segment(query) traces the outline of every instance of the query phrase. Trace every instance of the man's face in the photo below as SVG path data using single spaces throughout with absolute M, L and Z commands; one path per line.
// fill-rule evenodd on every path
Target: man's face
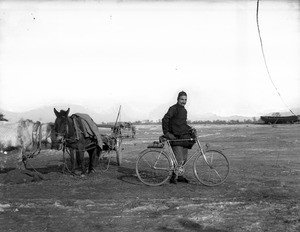
M 186 106 L 185 105 L 187 101 L 187 96 L 180 96 L 178 100 L 178 104 L 182 106 Z

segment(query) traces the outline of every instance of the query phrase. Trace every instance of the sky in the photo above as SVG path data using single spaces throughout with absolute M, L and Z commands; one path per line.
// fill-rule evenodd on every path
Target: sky
M 100 113 L 118 109 L 119 105 L 137 118 L 144 118 L 154 117 L 167 111 L 168 107 L 175 103 L 178 92 L 184 90 L 188 95 L 187 109 L 191 119 L 196 119 L 198 115 L 212 113 L 224 116 L 236 115 L 253 116 L 271 112 L 286 111 L 290 108 L 300 108 L 300 3 L 296 1 L 260 1 L 259 14 L 259 23 L 267 62 L 272 79 L 285 103 L 282 102 L 268 76 L 262 55 L 256 22 L 256 0 L 232 1 L 44 1 L 10 1 L 2 0 L 0 4 L 0 108 L 6 110 L 20 112 L 47 105 L 64 104 L 79 104 Z

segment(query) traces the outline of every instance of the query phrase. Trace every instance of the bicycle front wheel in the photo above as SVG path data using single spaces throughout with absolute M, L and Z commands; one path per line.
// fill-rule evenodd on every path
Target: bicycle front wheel
M 142 182 L 147 185 L 152 186 L 158 186 L 166 182 L 169 178 L 172 172 L 172 164 L 168 155 L 161 149 L 145 149 L 138 157 L 136 163 L 136 173 L 141 182 Z
M 194 173 L 199 182 L 207 186 L 216 186 L 222 184 L 227 178 L 228 177 L 230 168 L 228 159 L 227 158 L 221 151 L 217 150 L 207 150 L 204 155 L 202 154 L 196 157 L 195 161 L 194 162 Z

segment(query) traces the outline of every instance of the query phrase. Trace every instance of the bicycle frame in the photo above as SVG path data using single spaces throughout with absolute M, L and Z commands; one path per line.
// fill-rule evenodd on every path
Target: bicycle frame
M 204 159 L 207 164 L 207 165 L 211 167 L 211 164 L 207 161 L 207 157 L 206 156 L 203 148 L 201 144 L 198 139 L 198 138 L 195 139 L 186 139 L 172 140 L 168 140 L 165 142 L 167 145 L 169 150 L 170 151 L 166 153 L 170 156 L 174 169 L 175 168 L 179 166 L 184 167 L 189 163 L 190 159 L 191 161 L 196 155 L 200 154 L 199 153 L 203 155 Z M 184 164 L 178 164 L 178 162 L 173 151 L 172 147 L 170 142 L 173 141 L 192 141 L 190 140 L 195 140 L 197 145 L 198 145 L 198 149 L 190 156 Z

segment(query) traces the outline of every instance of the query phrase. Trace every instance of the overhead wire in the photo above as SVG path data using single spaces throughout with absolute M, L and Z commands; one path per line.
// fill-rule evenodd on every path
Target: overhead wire
M 272 78 L 270 73 L 266 59 L 265 53 L 264 50 L 263 43 L 260 30 L 259 21 L 259 6 L 260 0 L 257 0 L 256 13 L 256 20 L 257 26 L 259 37 L 261 49 L 265 66 L 267 71 L 268 76 L 272 84 L 280 98 L 282 102 L 291 113 L 296 116 L 295 114 L 289 107 L 285 102 L 281 95 Z

